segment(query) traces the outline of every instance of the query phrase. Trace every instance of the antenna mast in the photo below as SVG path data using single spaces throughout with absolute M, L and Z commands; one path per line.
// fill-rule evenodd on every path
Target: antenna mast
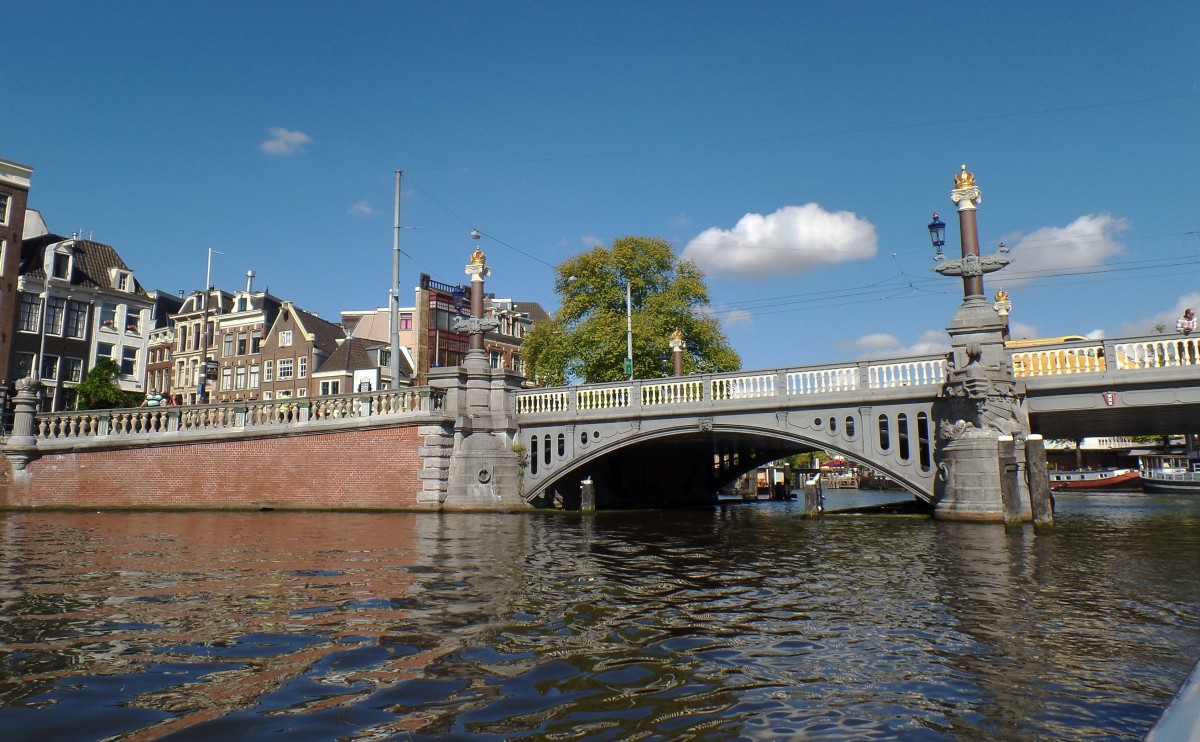
M 398 389 L 400 381 L 399 320 L 400 268 L 400 200 L 402 171 L 398 169 L 395 172 L 395 194 L 392 287 L 390 293 L 390 361 L 391 389 Z

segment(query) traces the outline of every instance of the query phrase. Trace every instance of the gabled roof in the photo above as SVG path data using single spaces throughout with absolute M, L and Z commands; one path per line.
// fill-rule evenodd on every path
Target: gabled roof
M 30 278 L 44 281 L 46 277 L 43 261 L 44 250 L 52 244 L 67 241 L 74 255 L 74 269 L 71 278 L 72 285 L 114 291 L 109 273 L 111 268 L 133 273 L 113 247 L 88 240 L 66 238 L 52 234 L 46 234 L 22 241 L 19 274 Z M 132 294 L 145 298 L 148 294 L 135 277 Z
M 316 373 L 351 373 L 357 370 L 376 368 L 377 364 L 371 357 L 369 351 L 387 346 L 383 343 L 355 338 L 348 338 L 341 343 L 330 357 L 322 364 Z M 400 359 L 400 370 L 403 375 L 412 377 L 412 369 L 402 353 Z
M 517 311 L 528 315 L 529 319 L 534 323 L 546 321 L 550 319 L 550 315 L 540 304 L 536 302 L 514 301 L 514 306 Z
M 322 353 L 331 354 L 336 350 L 339 342 L 345 339 L 345 334 L 343 329 L 340 325 L 332 323 L 297 307 L 290 301 L 285 300 L 268 333 L 268 337 L 273 336 L 277 326 L 285 310 L 290 312 L 298 328 L 307 335 L 311 335 L 314 348 Z

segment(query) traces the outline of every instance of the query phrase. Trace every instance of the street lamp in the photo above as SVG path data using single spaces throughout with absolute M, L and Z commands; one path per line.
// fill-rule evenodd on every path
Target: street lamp
M 938 212 L 933 212 L 931 221 L 928 226 L 929 231 L 932 243 L 936 250 L 936 256 L 942 256 L 942 247 L 945 245 L 945 232 L 946 224 L 940 220 Z

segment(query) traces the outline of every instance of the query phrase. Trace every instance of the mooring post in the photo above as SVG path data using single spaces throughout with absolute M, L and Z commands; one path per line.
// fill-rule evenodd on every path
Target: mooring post
M 1053 500 L 1049 485 L 1047 461 L 1043 437 L 1039 435 L 1029 435 L 1025 441 L 1025 453 L 1027 465 L 1028 481 L 1032 512 L 1035 524 L 1047 524 L 1053 522 Z
M 998 437 L 998 453 L 997 460 L 1000 476 L 1000 485 L 1005 521 L 1008 524 L 1022 522 L 1022 505 L 1014 436 L 1009 435 Z
M 595 492 L 593 480 L 590 477 L 581 481 L 580 509 L 584 512 L 595 512 L 596 508 L 595 499 Z

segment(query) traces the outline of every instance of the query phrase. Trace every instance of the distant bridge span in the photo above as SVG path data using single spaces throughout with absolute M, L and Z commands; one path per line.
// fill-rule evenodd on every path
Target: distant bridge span
M 936 405 L 947 377 L 947 355 L 927 355 L 907 358 L 522 391 L 515 396 L 519 438 L 527 456 L 524 495 L 530 503 L 556 493 L 568 499 L 578 493 L 580 480 L 591 477 L 599 495 L 619 499 L 620 493 L 657 490 L 681 497 L 703 496 L 763 463 L 813 448 L 835 451 L 887 475 L 928 503 L 935 497 Z M 1008 352 L 1015 376 L 1023 383 L 1032 431 L 1050 438 L 1190 432 L 1200 417 L 1200 341 L 1176 335 L 1065 342 Z

